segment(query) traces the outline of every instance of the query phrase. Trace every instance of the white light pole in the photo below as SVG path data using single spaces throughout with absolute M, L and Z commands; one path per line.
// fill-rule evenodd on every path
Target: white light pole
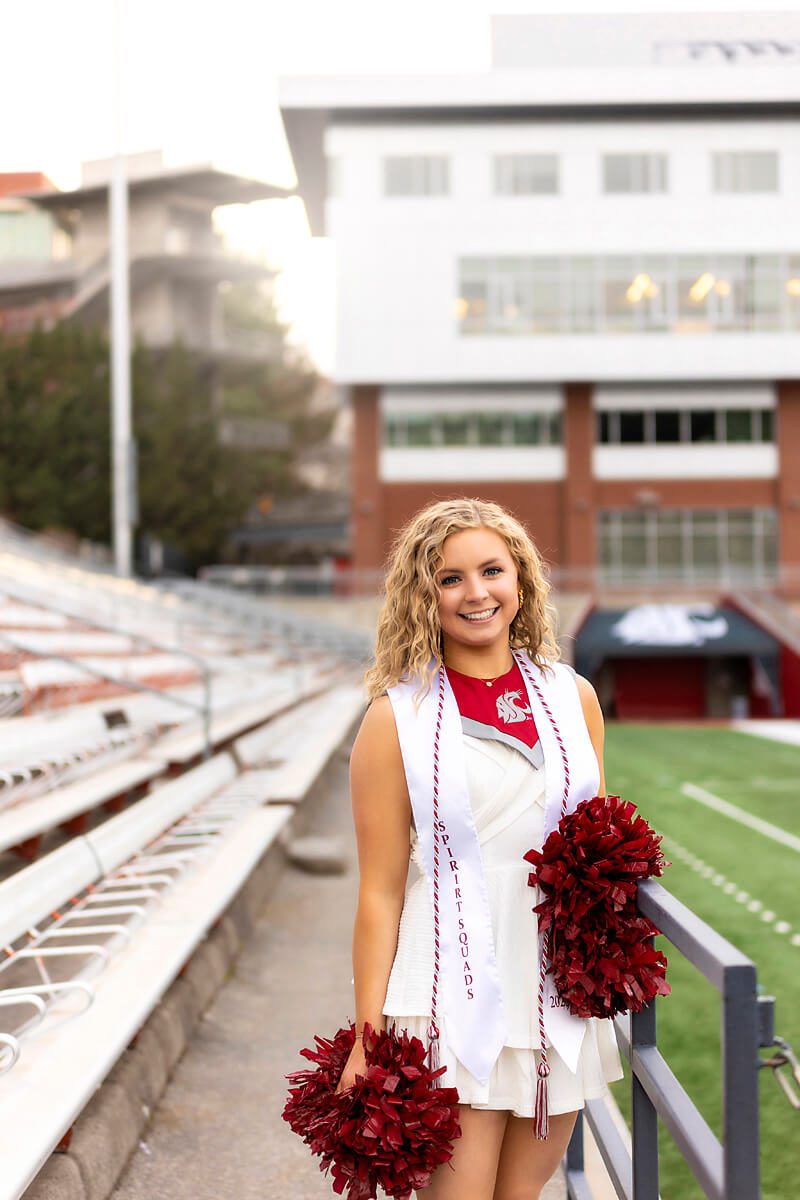
M 113 0 L 113 97 L 114 151 L 109 198 L 110 247 L 111 411 L 112 451 L 113 541 L 116 568 L 118 575 L 131 576 L 133 561 L 133 527 L 137 521 L 135 445 L 131 433 L 130 319 L 128 235 L 128 193 L 122 131 L 123 123 L 123 73 L 121 0 Z

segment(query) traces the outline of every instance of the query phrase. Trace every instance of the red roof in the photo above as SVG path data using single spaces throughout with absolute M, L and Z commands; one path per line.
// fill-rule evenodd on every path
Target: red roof
M 58 190 L 49 178 L 41 172 L 0 172 L 0 196 L 12 196 L 19 193 L 27 193 L 39 191 L 52 192 Z

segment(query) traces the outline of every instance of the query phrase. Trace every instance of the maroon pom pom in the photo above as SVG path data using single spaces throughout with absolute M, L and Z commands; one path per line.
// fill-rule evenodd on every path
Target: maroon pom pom
M 354 1043 L 355 1030 L 352 1026 L 338 1031 L 332 1040 L 315 1036 L 316 1050 L 304 1049 L 300 1054 L 316 1064 L 316 1069 L 298 1071 L 286 1076 L 292 1085 L 282 1117 L 320 1159 L 320 1170 L 332 1172 L 334 1191 L 353 1200 L 374 1200 L 379 1185 L 388 1196 L 408 1200 L 412 1191 L 428 1186 L 434 1169 L 452 1157 L 454 1141 L 461 1135 L 457 1114 L 458 1090 L 437 1086 L 437 1078 L 445 1069 L 432 1071 L 426 1061 L 426 1051 L 420 1039 L 403 1032 L 375 1032 L 365 1025 L 364 1036 L 366 1075 L 357 1077 L 354 1086 L 336 1096 L 335 1090 Z
M 575 1015 L 582 1017 L 610 1017 L 622 1011 L 638 1011 L 657 995 L 669 994 L 670 988 L 665 979 L 666 957 L 652 946 L 649 939 L 660 931 L 637 911 L 637 882 L 663 873 L 666 863 L 660 848 L 660 838 L 640 815 L 634 816 L 636 806 L 613 795 L 585 800 L 571 813 L 564 816 L 539 851 L 531 850 L 523 856 L 533 867 L 528 884 L 540 887 L 542 899 L 536 909 L 541 933 L 549 932 L 551 964 L 556 990 Z

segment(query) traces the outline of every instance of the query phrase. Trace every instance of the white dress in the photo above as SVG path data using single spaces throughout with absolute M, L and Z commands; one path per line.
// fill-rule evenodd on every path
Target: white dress
M 544 766 L 536 770 L 522 753 L 505 743 L 464 735 L 464 750 L 470 798 L 483 862 L 508 1037 L 486 1085 L 480 1083 L 455 1057 L 447 1043 L 447 1012 L 439 1011 L 441 1063 L 447 1068 L 442 1084 L 457 1087 L 460 1101 L 477 1108 L 510 1110 L 519 1117 L 533 1116 L 539 1041 L 537 1003 L 538 975 L 536 892 L 527 883 L 530 867 L 522 857 L 529 848 L 542 848 L 544 812 Z M 428 887 L 423 874 L 416 838 L 412 831 L 412 858 L 419 875 L 407 891 L 399 928 L 398 943 L 383 1010 L 389 1027 L 405 1028 L 425 1042 L 429 1022 L 433 965 L 433 917 Z M 608 1083 L 623 1076 L 611 1020 L 589 1020 L 576 1071 L 573 1075 L 553 1048 L 548 1046 L 549 1078 L 549 1110 L 552 1115 L 582 1108 L 585 1100 L 605 1096 Z

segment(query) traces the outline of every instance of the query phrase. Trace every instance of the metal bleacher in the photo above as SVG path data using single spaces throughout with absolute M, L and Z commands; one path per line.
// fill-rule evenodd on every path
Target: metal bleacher
M 0 717 L 0 905 L 0 1129 L 15 1131 L 2 1149 L 2 1200 L 21 1196 L 265 854 L 288 836 L 295 814 L 364 706 L 356 663 L 367 651 L 363 638 L 275 615 L 258 602 L 238 596 L 233 603 L 209 586 L 140 584 L 99 574 L 79 565 L 29 557 L 15 544 L 0 547 L 0 647 L 6 684 L 11 671 L 60 663 L 79 684 L 65 704 L 40 695 L 27 714 Z M 186 674 L 141 677 L 130 664 L 157 655 L 171 656 Z

